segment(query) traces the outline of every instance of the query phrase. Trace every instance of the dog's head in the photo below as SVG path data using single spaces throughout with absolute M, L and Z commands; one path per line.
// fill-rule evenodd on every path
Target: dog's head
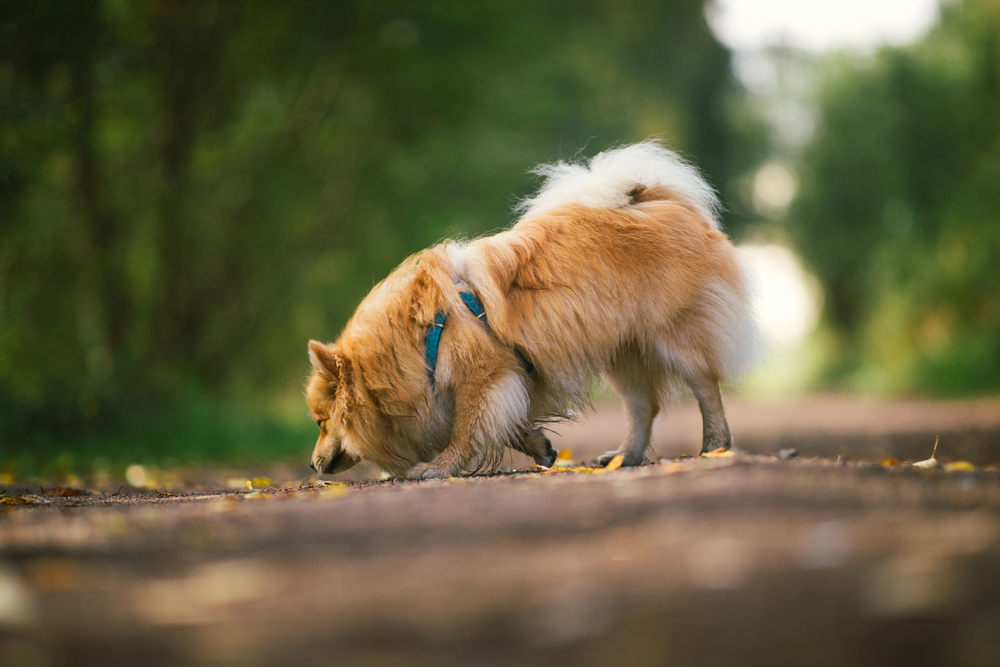
M 312 458 L 313 468 L 324 473 L 342 472 L 364 459 L 397 476 L 403 475 L 409 467 L 425 459 L 428 427 L 433 397 L 427 374 L 424 339 L 437 313 L 445 309 L 448 304 L 442 284 L 455 291 L 441 251 L 431 251 L 412 256 L 369 293 L 345 327 L 338 341 L 331 345 L 309 341 L 309 356 L 314 369 L 307 386 L 307 398 L 312 417 L 320 427 L 321 433 Z
M 314 369 L 307 386 L 307 399 L 312 417 L 321 430 L 311 461 L 313 469 L 321 473 L 334 474 L 346 471 L 360 461 L 356 447 L 352 445 L 348 419 L 349 403 L 346 388 L 351 380 L 351 364 L 338 349 L 313 340 L 309 342 L 309 356 Z

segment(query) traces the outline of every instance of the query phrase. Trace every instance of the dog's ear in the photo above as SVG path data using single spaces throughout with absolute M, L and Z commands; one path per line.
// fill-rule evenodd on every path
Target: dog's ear
M 315 340 L 310 340 L 308 346 L 310 360 L 314 369 L 319 375 L 333 384 L 337 383 L 343 361 L 336 349 Z

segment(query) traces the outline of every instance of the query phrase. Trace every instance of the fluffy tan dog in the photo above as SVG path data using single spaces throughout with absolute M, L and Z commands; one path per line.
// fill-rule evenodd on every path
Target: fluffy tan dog
M 495 465 L 509 446 L 549 466 L 556 456 L 539 425 L 568 417 L 570 409 L 587 404 L 590 379 L 602 374 L 624 400 L 628 425 L 623 445 L 602 459 L 623 453 L 625 466 L 642 464 L 653 420 L 673 389 L 685 384 L 693 390 L 703 416 L 703 452 L 732 446 L 719 382 L 745 370 L 758 343 L 745 281 L 734 247 L 718 228 L 715 194 L 695 169 L 654 141 L 604 151 L 585 165 L 558 163 L 535 170 L 547 178 L 537 195 L 520 204 L 521 219 L 508 231 L 469 242 L 447 242 L 409 257 L 364 299 L 335 344 L 308 343 L 313 372 L 306 391 L 310 410 L 321 431 L 311 462 L 317 472 L 338 473 L 366 458 L 396 477 L 440 478 Z

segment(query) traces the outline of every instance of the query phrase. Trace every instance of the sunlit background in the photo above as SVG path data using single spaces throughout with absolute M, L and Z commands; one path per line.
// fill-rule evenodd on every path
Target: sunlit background
M 902 47 L 926 36 L 939 18 L 939 0 L 846 0 L 826 0 L 804 3 L 791 0 L 774 0 L 765 3 L 748 0 L 716 0 L 707 4 L 706 15 L 713 34 L 732 51 L 733 74 L 760 112 L 771 139 L 770 154 L 754 172 L 745 176 L 739 192 L 744 204 L 766 220 L 783 221 L 800 188 L 797 164 L 822 120 L 817 94 L 821 86 L 819 65 L 811 58 L 824 54 L 872 55 L 882 46 Z M 779 394 L 804 390 L 818 368 L 802 355 L 819 322 L 823 295 L 821 286 L 802 264 L 792 242 L 783 233 L 760 242 L 751 237 L 741 245 L 756 280 L 757 311 L 769 347 L 765 366 L 743 387 L 752 393 Z
M 313 436 L 302 398 L 307 339 L 333 340 L 363 294 L 406 256 L 447 236 L 484 234 L 511 224 L 511 205 L 538 184 L 526 170 L 541 162 L 593 155 L 613 144 L 659 136 L 700 166 L 727 206 L 723 221 L 755 274 L 757 307 L 770 351 L 760 370 L 733 391 L 762 400 L 823 390 L 878 396 L 960 396 L 992 394 L 1000 388 L 1000 2 L 993 0 L 786 1 L 704 0 L 593 2 L 391 2 L 292 0 L 238 3 L 155 0 L 131 3 L 96 1 L 67 4 L 16 3 L 0 21 L 0 474 L 52 471 L 125 471 L 127 466 L 301 458 Z

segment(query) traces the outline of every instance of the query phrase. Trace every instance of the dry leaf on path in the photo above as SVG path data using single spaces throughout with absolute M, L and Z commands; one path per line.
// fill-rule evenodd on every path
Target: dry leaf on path
M 320 491 L 319 496 L 324 499 L 335 498 L 342 496 L 349 493 L 350 489 L 349 485 L 345 483 L 336 483 L 326 486 Z
M 601 474 L 615 471 L 621 467 L 625 456 L 618 454 L 604 467 L 566 466 L 553 465 L 552 467 L 547 467 L 539 465 L 531 466 L 535 469 L 539 470 L 542 474 L 563 473 L 571 472 L 585 474 Z
M 711 458 L 734 457 L 734 453 L 731 449 L 729 450 L 721 447 L 706 453 L 700 455 L 702 456 L 700 457 Z
M 605 472 L 610 472 L 618 469 L 622 466 L 624 459 L 624 455 L 619 454 L 612 458 L 612 459 L 603 470 Z
M 45 504 L 51 502 L 39 496 L 12 496 L 0 498 L 0 505 L 30 505 Z
M 25 498 L 17 496 L 13 496 L 11 497 L 6 497 L 0 498 L 0 505 L 21 505 L 34 504 L 33 502 Z
M 933 469 L 939 467 L 939 463 L 935 457 L 936 455 L 936 450 L 940 439 L 936 437 L 931 457 L 925 460 L 913 463 L 913 467 L 924 469 Z

